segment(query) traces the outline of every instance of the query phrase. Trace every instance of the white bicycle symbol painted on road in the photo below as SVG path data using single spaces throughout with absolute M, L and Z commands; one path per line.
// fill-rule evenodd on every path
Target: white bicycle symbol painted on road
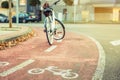
M 48 71 L 52 72 L 54 75 L 59 75 L 64 78 L 69 79 L 74 79 L 78 77 L 79 75 L 76 73 L 72 72 L 72 69 L 68 69 L 66 70 L 57 68 L 59 67 L 54 66 L 50 66 L 48 67 L 43 69 L 39 68 L 36 68 L 28 70 L 28 73 L 31 74 L 41 74 L 45 72 L 45 70 Z
M 0 67 L 3 67 L 9 65 L 9 62 L 1 62 L 0 60 Z

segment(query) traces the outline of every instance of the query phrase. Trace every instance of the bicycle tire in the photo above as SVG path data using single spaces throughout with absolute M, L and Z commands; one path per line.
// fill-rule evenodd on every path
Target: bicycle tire
M 55 24 L 54 37 L 55 40 L 60 40 L 64 38 L 65 34 L 65 28 L 63 24 L 60 20 L 56 19 L 55 20 Z
M 45 21 L 45 29 L 47 40 L 50 46 L 51 45 L 53 44 L 53 40 L 54 38 L 53 39 L 53 35 L 54 37 L 53 32 L 51 28 L 51 24 L 50 17 L 52 16 L 48 16 Z

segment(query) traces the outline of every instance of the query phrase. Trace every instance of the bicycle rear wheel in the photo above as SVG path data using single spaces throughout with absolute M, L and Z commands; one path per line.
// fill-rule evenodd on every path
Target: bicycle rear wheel
M 55 40 L 60 40 L 64 38 L 65 34 L 65 28 L 62 22 L 57 19 L 55 19 L 55 24 L 54 37 Z
M 53 36 L 54 37 L 53 33 L 52 26 L 50 18 L 50 16 L 46 18 L 45 23 L 45 29 L 47 40 L 50 46 L 51 45 L 53 44 L 53 38 L 54 40 Z

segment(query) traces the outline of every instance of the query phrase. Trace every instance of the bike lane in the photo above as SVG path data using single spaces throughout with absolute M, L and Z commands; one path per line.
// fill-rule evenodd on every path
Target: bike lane
M 23 80 L 70 80 L 68 79 L 77 80 L 91 80 L 93 76 L 97 66 L 98 56 L 98 50 L 96 44 L 88 38 L 82 35 L 74 34 L 76 33 L 67 32 L 64 40 L 60 41 L 54 43 L 53 46 L 49 46 L 46 39 L 45 34 L 44 32 L 43 34 L 43 29 L 37 29 L 39 28 L 35 29 L 36 34 L 33 38 L 14 47 L 6 50 L 7 51 L 0 51 L 1 55 L 0 61 L 8 61 L 10 64 L 5 67 L 0 69 L 1 71 L 0 75 L 1 74 L 6 71 L 8 75 L 4 76 L 0 76 L 0 80 Z M 70 72 L 72 72 L 73 74 L 73 75 L 69 73 Z M 52 65 L 53 66 L 52 69 L 50 69 Z M 42 74 L 41 70 L 41 68 L 43 72 L 44 71 Z M 12 71 L 15 69 L 15 70 L 13 73 Z M 70 71 L 69 71 L 70 68 L 72 70 Z

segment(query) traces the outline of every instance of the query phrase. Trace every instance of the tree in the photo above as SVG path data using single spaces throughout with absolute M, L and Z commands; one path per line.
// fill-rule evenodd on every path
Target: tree
M 9 6 L 9 1 L 3 1 L 1 4 L 2 9 L 3 8 L 7 8 L 8 10 Z M 14 6 L 12 2 L 11 5 L 12 9 Z
M 14 4 L 13 6 L 12 0 L 8 0 L 10 1 L 3 1 L 1 4 L 2 9 L 3 8 L 7 8 L 8 9 L 9 7 L 9 27 L 12 28 L 12 19 L 11 8 L 13 8 Z
M 73 1 L 75 0 L 63 0 L 66 4 L 70 6 L 73 5 Z

